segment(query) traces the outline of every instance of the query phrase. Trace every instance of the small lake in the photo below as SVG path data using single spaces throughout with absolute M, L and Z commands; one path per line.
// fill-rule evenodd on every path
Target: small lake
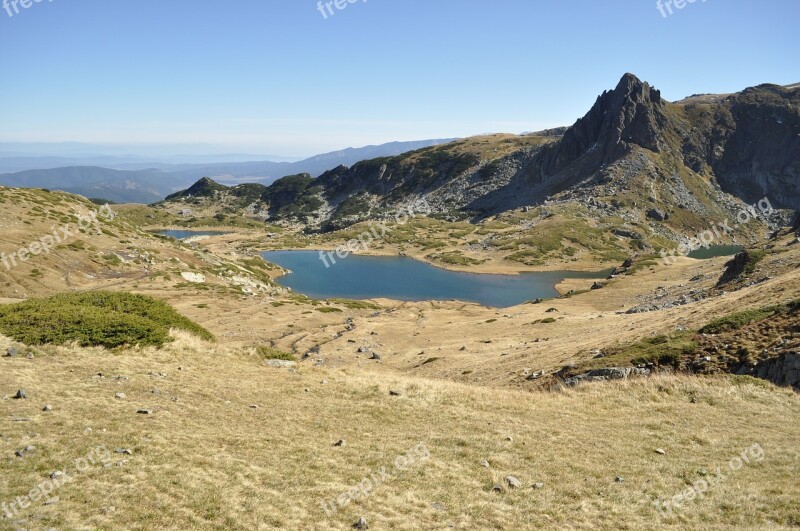
M 157 231 L 156 234 L 182 240 L 198 236 L 215 236 L 229 234 L 228 232 L 216 231 L 203 231 L 181 230 L 164 230 L 162 231 Z
M 688 257 L 702 260 L 726 256 L 732 256 L 738 253 L 744 249 L 744 246 L 734 245 L 715 245 L 717 246 L 702 247 L 689 253 Z
M 408 257 L 380 257 L 351 255 L 327 267 L 320 257 L 319 251 L 270 251 L 261 254 L 265 259 L 293 272 L 278 279 L 279 284 L 316 299 L 338 298 L 359 299 L 384 298 L 406 301 L 445 300 L 456 300 L 474 302 L 487 306 L 500 308 L 513 306 L 538 298 L 551 298 L 560 296 L 554 286 L 566 278 L 598 279 L 606 277 L 610 271 L 592 272 L 530 272 L 514 275 L 478 274 L 448 271 Z

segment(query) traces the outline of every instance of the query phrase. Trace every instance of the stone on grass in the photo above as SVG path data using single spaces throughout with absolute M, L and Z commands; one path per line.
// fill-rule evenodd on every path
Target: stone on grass
M 43 405 L 42 411 L 45 412 L 51 412 L 53 409 L 52 405 L 48 404 L 44 406 Z
M 23 389 L 19 389 L 14 397 L 14 399 L 25 399 L 29 396 L 27 396 L 27 392 Z
M 339 440 L 333 444 L 333 446 L 338 447 L 342 447 L 346 446 L 346 441 L 343 439 L 341 439 Z
M 151 409 L 139 409 L 138 411 L 137 409 L 137 414 L 147 415 L 151 415 L 155 412 Z
M 664 455 L 666 454 L 665 450 L 661 449 L 662 448 L 658 448 L 654 450 L 657 454 Z
M 369 526 L 367 521 L 364 517 L 360 517 L 353 525 L 352 527 L 356 529 L 369 529 Z
M 481 466 L 485 468 L 490 468 L 490 463 L 486 460 L 482 460 L 480 463 Z
M 115 398 L 118 399 L 122 400 L 126 399 L 126 394 L 121 392 L 117 392 L 119 393 L 115 393 Z
M 521 488 L 522 484 L 519 479 L 514 476 L 508 475 L 510 476 L 505 477 L 505 481 L 509 488 L 514 489 Z

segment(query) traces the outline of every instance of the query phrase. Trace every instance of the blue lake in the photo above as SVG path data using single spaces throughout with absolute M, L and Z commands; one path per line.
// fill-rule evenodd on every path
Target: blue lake
M 182 230 L 162 230 L 155 233 L 160 235 L 170 237 L 181 240 L 197 236 L 215 236 L 229 234 L 228 232 L 216 231 L 204 231 Z
M 550 298 L 560 296 L 554 286 L 565 278 L 603 279 L 609 274 L 609 270 L 594 273 L 561 271 L 551 272 L 531 272 L 514 275 L 477 274 L 449 271 L 406 257 L 379 257 L 351 255 L 327 267 L 320 258 L 319 251 L 270 251 L 261 254 L 267 260 L 292 272 L 278 279 L 279 284 L 316 299 L 337 298 L 359 299 L 382 298 L 407 301 L 442 300 L 456 300 L 474 302 L 491 307 L 509 307 L 537 298 Z

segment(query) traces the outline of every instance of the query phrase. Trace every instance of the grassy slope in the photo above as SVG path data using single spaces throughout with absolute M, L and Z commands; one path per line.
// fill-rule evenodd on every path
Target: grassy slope
M 70 471 L 73 461 L 99 446 L 133 449 L 133 456 L 114 454 L 111 468 L 93 467 L 57 492 L 59 504 L 46 507 L 39 502 L 23 514 L 24 524 L 70 528 L 86 525 L 101 528 L 189 528 L 237 529 L 268 528 L 347 529 L 360 516 L 366 516 L 373 528 L 538 528 L 568 526 L 615 528 L 762 526 L 772 523 L 795 526 L 800 509 L 800 486 L 796 481 L 800 431 L 800 396 L 751 380 L 669 377 L 594 386 L 553 394 L 507 391 L 365 371 L 330 370 L 305 367 L 295 373 L 264 367 L 255 352 L 215 347 L 184 337 L 162 351 L 131 351 L 122 356 L 92 350 L 48 348 L 34 359 L 1 359 L 0 388 L 8 393 L 24 386 L 31 397 L 24 401 L 0 401 L 3 455 L 35 443 L 37 452 L 23 459 L 7 458 L 0 462 L 2 499 L 24 494 L 55 470 Z M 376 489 L 369 498 L 352 503 L 328 519 L 319 500 L 332 498 L 420 443 L 427 445 L 431 458 Z M 764 449 L 764 461 L 743 467 L 673 516 L 661 517 L 650 502 L 670 497 L 756 443 Z M 490 488 L 510 473 L 522 480 L 523 489 L 494 494 Z M 157 410 L 151 417 L 135 414 L 142 406 Z M 40 413 L 42 403 L 54 404 L 54 412 Z M 9 423 L 11 417 L 29 417 L 29 422 Z M 126 392 L 127 400 L 114 400 L 115 392 Z M 348 444 L 340 448 L 331 445 L 342 437 Z M 488 470 L 479 464 L 484 458 L 492 464 Z M 539 481 L 545 485 L 540 491 L 530 488 Z

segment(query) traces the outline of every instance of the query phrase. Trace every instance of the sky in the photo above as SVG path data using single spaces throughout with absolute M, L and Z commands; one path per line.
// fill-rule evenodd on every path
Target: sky
M 212 152 L 267 153 L 298 157 L 344 148 L 402 140 L 458 137 L 495 132 L 519 133 L 570 124 L 587 112 L 601 91 L 613 88 L 624 73 L 629 71 L 659 88 L 668 101 L 697 93 L 733 92 L 759 83 L 800 83 L 800 0 L 698 0 L 659 10 L 655 0 L 354 0 L 325 8 L 315 0 L 19 0 L 30 4 L 0 8 L 0 142 L 78 142 L 136 145 L 200 144 Z

